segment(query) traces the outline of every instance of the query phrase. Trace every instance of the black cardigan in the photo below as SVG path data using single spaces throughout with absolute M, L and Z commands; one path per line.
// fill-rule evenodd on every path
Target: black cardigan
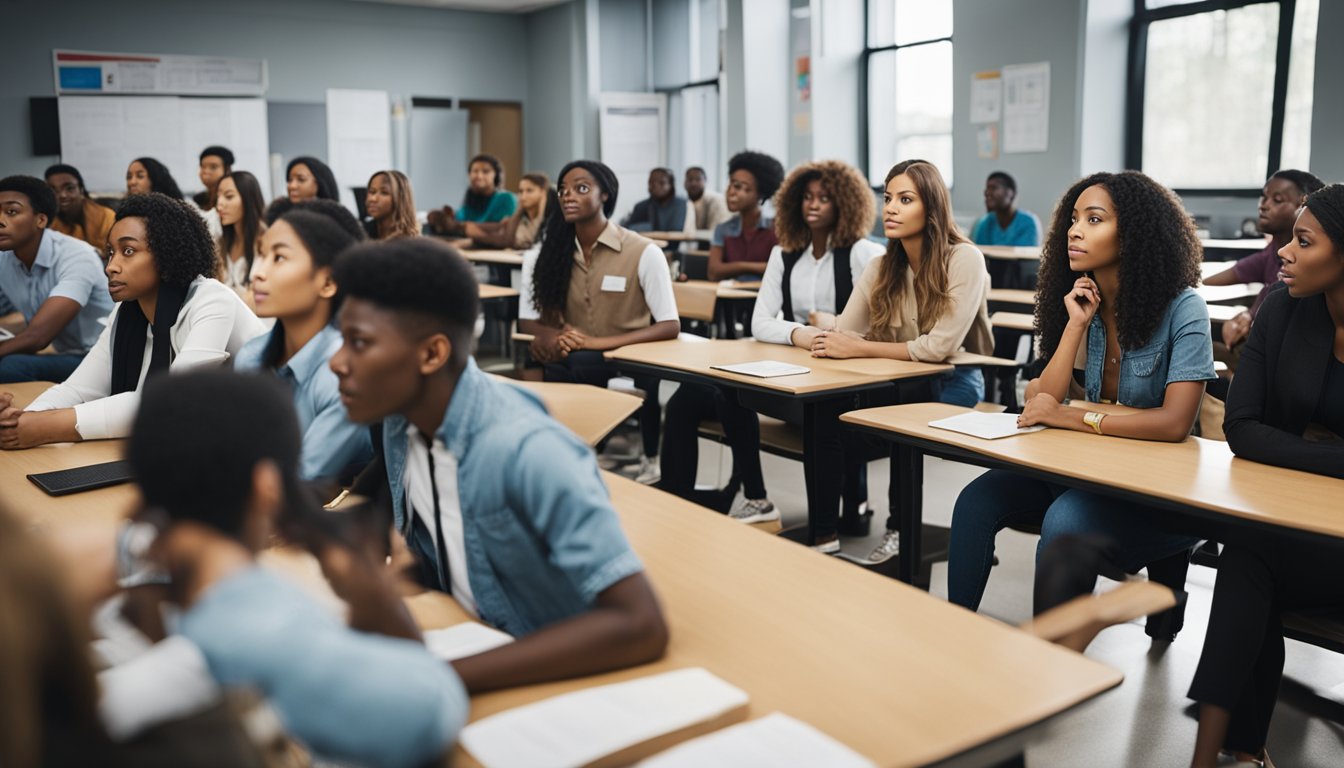
M 1223 431 L 1234 454 L 1245 459 L 1344 479 L 1344 445 L 1308 441 L 1301 437 L 1323 396 L 1328 363 L 1333 351 L 1335 328 L 1322 294 L 1295 300 L 1281 284 L 1268 294 L 1256 318 L 1229 391 Z

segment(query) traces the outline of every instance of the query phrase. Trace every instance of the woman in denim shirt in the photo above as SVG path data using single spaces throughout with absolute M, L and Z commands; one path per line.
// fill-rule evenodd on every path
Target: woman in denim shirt
M 1142 440 L 1181 441 L 1188 435 L 1197 416 L 1206 381 L 1215 378 L 1207 306 L 1195 292 L 1202 252 L 1190 219 L 1175 195 L 1142 173 L 1097 173 L 1075 184 L 1060 201 L 1042 256 L 1036 306 L 1036 324 L 1043 356 L 1049 361 L 1041 377 L 1030 382 L 1020 426 L 1039 425 Z M 1194 545 L 1193 539 L 1161 530 L 1158 513 L 1114 497 L 1061 486 L 1007 470 L 991 470 L 963 489 L 954 508 L 949 558 L 948 599 L 973 611 L 979 605 L 993 560 L 995 533 L 1010 525 L 1040 525 L 1040 552 L 1062 534 L 1087 534 L 1109 538 L 1116 565 L 1131 572 Z M 1135 414 L 1103 417 L 1063 404 L 1079 373 L 1088 401 L 1117 403 L 1144 410 Z

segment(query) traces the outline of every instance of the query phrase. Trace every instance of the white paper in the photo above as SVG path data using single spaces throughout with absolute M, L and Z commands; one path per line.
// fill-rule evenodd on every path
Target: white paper
M 1050 67 L 1050 62 L 1007 66 L 1003 68 L 1004 114 L 1004 125 L 1002 147 L 1004 153 L 1044 152 L 1048 150 Z
M 811 371 L 806 367 L 777 361 L 765 360 L 735 364 L 710 366 L 714 369 L 756 377 L 767 378 L 805 374 Z
M 347 200 L 349 188 L 365 186 L 374 173 L 391 168 L 391 110 L 388 95 L 386 91 L 327 89 L 326 96 L 329 164 L 341 188 L 343 202 Z
M 672 748 L 638 764 L 642 768 L 737 768 L 754 765 L 776 768 L 812 768 L 817 765 L 832 768 L 876 768 L 873 762 L 806 723 L 781 713 L 774 713 L 767 716 L 708 734 Z
M 446 628 L 427 631 L 423 633 L 426 646 L 433 654 L 446 661 L 451 661 L 479 654 L 513 642 L 514 638 L 506 633 L 476 622 L 466 622 Z
M 1042 425 L 1021 428 L 1017 427 L 1018 414 L 1004 413 L 986 413 L 973 411 L 951 417 L 929 422 L 929 426 L 991 440 L 1016 435 L 1027 434 L 1045 429 Z
M 1001 74 L 996 71 L 974 73 L 972 77 L 970 120 L 973 124 L 994 123 L 1001 118 L 1003 93 Z
M 747 703 L 749 695 L 701 668 L 689 668 L 621 683 L 572 692 L 487 717 L 466 727 L 460 734 L 460 744 L 486 768 L 564 768 L 580 766 L 653 738 L 720 716 Z

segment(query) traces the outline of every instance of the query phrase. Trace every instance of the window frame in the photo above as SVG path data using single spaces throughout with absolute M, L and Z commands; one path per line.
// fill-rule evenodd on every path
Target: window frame
M 954 46 L 955 25 L 951 35 L 905 43 L 896 43 L 875 47 L 871 45 L 871 8 L 872 0 L 864 0 L 863 23 L 863 33 L 864 47 L 860 57 L 858 88 L 860 93 L 858 118 L 860 134 L 858 166 L 870 183 L 869 170 L 871 155 L 870 101 L 871 96 L 870 73 L 871 59 L 875 54 L 946 42 Z M 953 124 L 955 130 L 955 104 L 953 114 Z
M 1280 7 L 1276 40 L 1274 85 L 1271 103 L 1271 118 L 1265 178 L 1279 169 L 1282 156 L 1284 130 L 1296 0 L 1208 0 L 1149 9 L 1145 0 L 1135 0 L 1129 35 L 1124 156 L 1126 168 L 1143 169 L 1143 139 L 1148 27 L 1154 22 L 1231 10 L 1253 5 L 1276 4 Z M 1175 193 L 1182 195 L 1256 198 L 1261 194 L 1261 188 L 1176 188 Z

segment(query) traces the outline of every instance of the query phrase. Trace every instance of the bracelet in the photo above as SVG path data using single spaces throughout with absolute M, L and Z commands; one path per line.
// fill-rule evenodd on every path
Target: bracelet
M 1103 435 L 1102 426 L 1102 422 L 1107 415 L 1104 413 L 1090 411 L 1085 413 L 1083 419 L 1085 424 L 1091 428 L 1097 435 Z

